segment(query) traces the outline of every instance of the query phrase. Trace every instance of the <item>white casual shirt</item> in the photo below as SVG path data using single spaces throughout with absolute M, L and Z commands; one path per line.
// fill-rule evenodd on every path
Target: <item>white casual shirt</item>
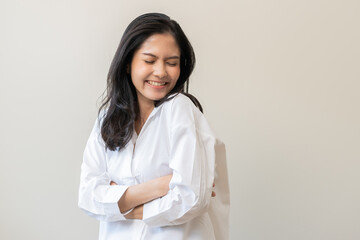
M 138 136 L 135 131 L 130 142 L 120 151 L 105 150 L 105 146 L 100 133 L 101 118 L 97 119 L 86 146 L 81 167 L 81 173 L 78 204 L 87 214 L 100 220 L 99 240 L 105 240 L 170 239 L 174 240 L 183 239 L 219 239 L 224 240 L 228 239 L 229 199 L 229 193 L 224 144 L 215 137 L 204 116 L 188 97 L 182 94 L 178 94 L 172 99 L 153 109 Z M 128 220 L 119 212 L 118 201 L 129 186 L 142 183 L 169 174 L 173 174 L 167 195 L 144 204 L 142 220 Z M 214 181 L 216 197 L 211 197 Z M 118 184 L 110 186 L 111 180 Z

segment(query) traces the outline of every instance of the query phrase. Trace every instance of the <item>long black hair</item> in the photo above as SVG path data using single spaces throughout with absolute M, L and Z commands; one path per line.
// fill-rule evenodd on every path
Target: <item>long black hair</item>
M 126 29 L 123 35 L 108 72 L 106 94 L 99 109 L 99 115 L 102 110 L 106 109 L 103 121 L 101 127 L 101 134 L 107 148 L 113 151 L 122 149 L 131 139 L 134 129 L 134 123 L 138 114 L 138 106 L 136 90 L 132 82 L 131 77 L 127 70 L 127 66 L 130 66 L 134 53 L 148 37 L 154 34 L 169 33 L 175 38 L 180 50 L 180 75 L 174 88 L 163 98 L 154 102 L 155 108 L 171 98 L 168 97 L 175 93 L 182 93 L 189 97 L 202 112 L 202 106 L 195 97 L 188 93 L 188 81 L 195 65 L 195 55 L 192 47 L 186 36 L 177 22 L 169 18 L 167 15 L 159 13 L 148 13 L 140 16 L 133 20 Z

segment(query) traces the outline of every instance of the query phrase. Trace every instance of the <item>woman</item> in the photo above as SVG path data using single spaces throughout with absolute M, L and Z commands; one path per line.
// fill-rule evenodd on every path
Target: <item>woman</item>
M 173 239 L 228 239 L 229 192 L 228 188 L 224 145 L 216 139 L 201 111 L 201 106 L 194 96 L 187 93 L 187 84 L 195 63 L 195 56 L 191 45 L 179 25 L 164 14 L 152 13 L 140 16 L 130 23 L 124 33 L 109 70 L 107 88 L 107 95 L 100 109 L 99 114 L 86 146 L 82 166 L 79 193 L 79 207 L 100 221 L 100 230 L 99 239 L 165 239 L 169 236 Z M 215 183 L 216 198 L 213 191 L 213 183 Z

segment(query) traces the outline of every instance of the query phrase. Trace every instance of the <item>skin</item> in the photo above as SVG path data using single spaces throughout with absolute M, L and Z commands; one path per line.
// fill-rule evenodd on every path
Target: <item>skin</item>
M 139 106 L 139 115 L 135 122 L 135 131 L 139 135 L 144 124 L 154 107 L 154 101 L 165 97 L 174 87 L 180 75 L 180 50 L 175 40 L 171 34 L 166 33 L 164 34 L 154 34 L 144 41 L 134 54 L 130 66 L 128 66 L 128 71 L 131 75 L 132 81 L 136 89 Z M 125 192 L 118 202 L 120 212 L 123 213 L 133 208 L 135 208 L 128 214 L 124 216 L 128 219 L 143 219 L 143 204 L 163 196 L 167 194 L 169 190 L 169 185 L 172 175 L 167 175 L 150 181 L 129 187 Z M 153 86 L 151 82 L 162 83 L 166 84 L 163 86 Z M 110 185 L 116 185 L 116 182 L 111 182 Z M 215 197 L 215 191 L 211 195 Z

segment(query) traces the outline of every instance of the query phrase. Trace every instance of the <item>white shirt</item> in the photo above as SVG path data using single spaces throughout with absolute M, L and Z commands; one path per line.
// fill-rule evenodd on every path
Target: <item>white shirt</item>
M 100 221 L 99 240 L 115 240 L 123 239 L 130 240 L 144 239 L 148 240 L 159 239 L 173 240 L 184 239 L 219 239 L 224 240 L 228 239 L 229 200 L 229 193 L 224 144 L 215 137 L 204 116 L 192 102 L 189 98 L 182 94 L 178 94 L 172 99 L 153 109 L 138 137 L 135 131 L 131 140 L 121 151 L 106 151 L 100 132 L 99 117 L 96 121 L 85 148 L 81 170 L 78 206 L 87 213 Z M 167 195 L 144 204 L 142 220 L 128 220 L 120 213 L 117 202 L 129 186 L 145 182 L 169 174 L 173 174 Z M 216 197 L 211 197 L 213 181 L 215 185 Z M 116 182 L 117 186 L 110 186 L 110 181 Z

